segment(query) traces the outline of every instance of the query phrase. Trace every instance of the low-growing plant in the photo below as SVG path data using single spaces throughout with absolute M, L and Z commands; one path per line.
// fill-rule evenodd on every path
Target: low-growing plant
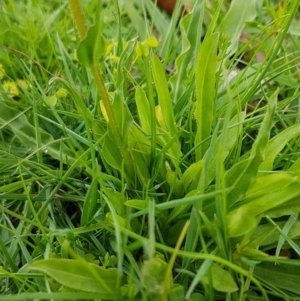
M 25 21 L 17 13 L 18 7 L 4 0 L 2 24 L 4 28 L 0 74 L 1 103 L 0 118 L 1 137 L 0 152 L 0 196 L 1 200 L 0 249 L 1 300 L 286 300 L 300 299 L 299 278 L 299 198 L 300 194 L 299 123 L 299 38 L 295 29 L 299 26 L 299 1 L 283 1 L 278 4 L 271 1 L 190 1 L 181 16 L 183 1 L 179 0 L 171 17 L 159 11 L 153 1 L 89 1 L 69 0 L 70 13 L 58 0 L 52 5 L 21 2 L 28 14 L 24 16 L 28 28 L 25 41 L 14 40 L 22 34 L 14 25 Z M 44 9 L 47 16 L 39 32 L 30 30 L 35 22 L 40 22 Z M 72 19 L 78 31 L 78 36 L 70 25 Z M 29 12 L 36 13 L 31 24 Z

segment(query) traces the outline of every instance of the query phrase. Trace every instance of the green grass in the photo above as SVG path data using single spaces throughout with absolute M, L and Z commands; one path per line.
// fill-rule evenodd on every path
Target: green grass
M 78 15 L 74 17 L 78 1 L 4 1 L 0 8 L 0 200 L 0 300 L 229 300 L 300 300 L 300 242 L 299 199 L 300 195 L 299 102 L 299 33 L 300 19 L 298 1 L 254 1 L 189 1 L 190 13 L 180 19 L 180 0 L 172 17 L 158 10 L 151 0 L 113 1 L 82 1 L 84 20 Z

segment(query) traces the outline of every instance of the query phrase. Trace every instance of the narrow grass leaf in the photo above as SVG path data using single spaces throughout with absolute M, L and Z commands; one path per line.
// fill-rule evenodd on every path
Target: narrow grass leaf
M 299 215 L 298 213 L 296 214 L 291 215 L 286 223 L 283 228 L 282 231 L 285 235 L 286 236 L 288 236 L 288 234 L 291 228 L 294 226 L 298 219 L 298 215 Z M 283 236 L 281 236 L 278 241 L 278 243 L 276 249 L 275 256 L 280 256 L 280 252 L 282 248 L 284 243 L 285 243 L 285 237 Z
M 83 208 L 81 216 L 81 226 L 84 226 L 89 223 L 92 219 L 96 211 L 97 197 L 98 180 L 95 178 L 94 178 L 88 190 L 84 201 Z

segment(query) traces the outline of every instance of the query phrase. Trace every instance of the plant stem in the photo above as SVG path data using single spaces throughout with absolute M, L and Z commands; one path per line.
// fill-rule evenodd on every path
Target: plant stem
M 93 64 L 90 68 L 100 94 L 108 117 L 108 125 L 110 126 L 118 148 L 124 161 L 126 171 L 128 176 L 130 176 L 126 178 L 132 183 L 134 182 L 134 166 L 130 154 L 128 150 L 123 148 L 122 137 L 121 133 L 118 127 L 111 103 L 110 104 L 109 96 L 105 87 L 102 76 L 97 65 Z M 84 17 L 79 0 L 69 0 L 69 1 L 73 16 L 75 22 L 82 39 L 86 38 L 87 30 L 85 23 Z

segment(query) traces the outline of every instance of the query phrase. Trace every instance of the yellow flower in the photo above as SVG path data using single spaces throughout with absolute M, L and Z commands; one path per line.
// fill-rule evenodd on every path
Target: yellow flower
M 31 88 L 31 84 L 29 83 L 25 80 L 17 80 L 18 85 L 25 90 L 26 90 L 30 88 Z
M 19 95 L 19 91 L 17 86 L 15 82 L 9 81 L 5 81 L 3 85 L 3 88 L 6 93 L 7 91 L 8 96 L 12 98 Z
M 49 103 L 51 106 L 55 106 L 57 102 L 57 98 L 56 95 L 51 95 L 53 96 L 48 96 L 47 99 Z
M 0 64 L 0 79 L 2 79 L 4 77 L 5 73 L 5 71 L 2 64 Z
M 63 88 L 59 88 L 56 92 L 55 95 L 59 98 L 63 98 L 67 97 L 68 93 L 68 92 L 67 90 Z

